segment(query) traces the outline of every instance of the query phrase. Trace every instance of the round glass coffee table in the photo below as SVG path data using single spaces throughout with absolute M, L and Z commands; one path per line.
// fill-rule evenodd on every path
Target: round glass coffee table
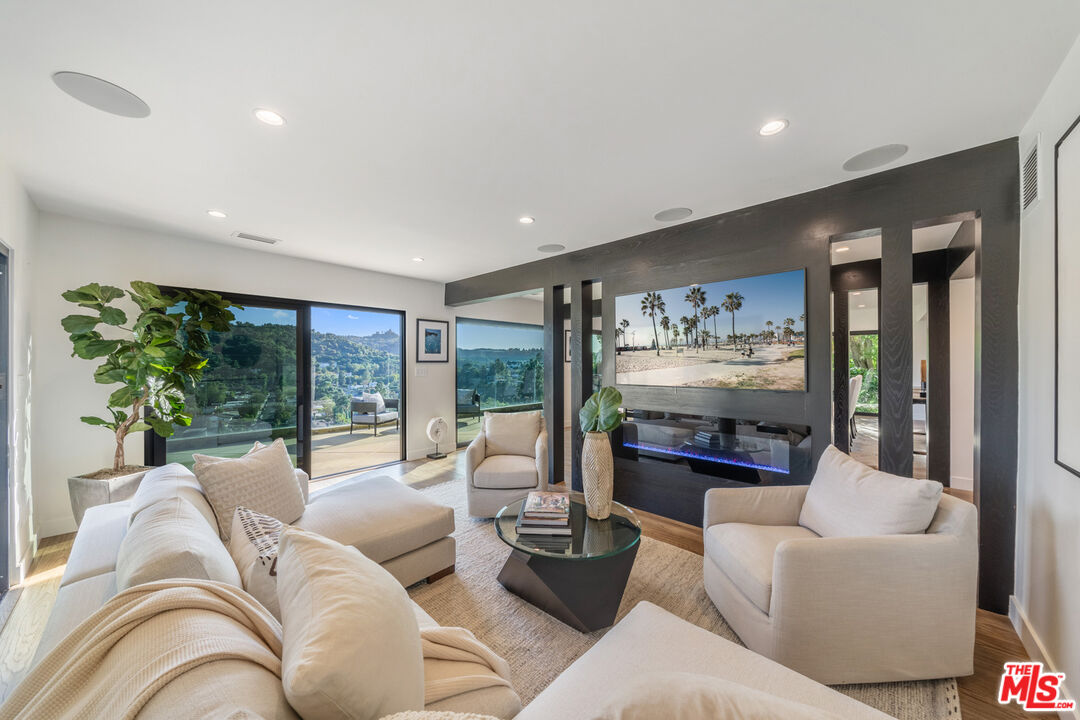
M 640 523 L 632 510 L 617 502 L 612 503 L 611 515 L 605 520 L 589 519 L 586 513 L 583 493 L 570 492 L 570 536 L 519 534 L 516 525 L 525 497 L 505 507 L 494 518 L 497 535 L 511 547 L 511 552 L 498 577 L 499 582 L 509 590 L 575 629 L 586 633 L 613 625 L 635 559 L 641 535 Z

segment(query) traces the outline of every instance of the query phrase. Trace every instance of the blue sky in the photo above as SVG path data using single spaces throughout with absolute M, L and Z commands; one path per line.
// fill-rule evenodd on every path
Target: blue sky
M 364 336 L 389 330 L 400 334 L 400 316 L 395 313 L 384 313 L 336 308 L 313 307 L 312 312 L 312 326 L 316 331 L 341 335 L 353 335 Z M 235 311 L 238 320 L 258 325 L 271 324 L 295 326 L 296 322 L 296 312 L 291 310 L 253 307 Z
M 764 330 L 766 320 L 779 324 L 787 317 L 795 318 L 795 331 L 804 329 L 799 317 L 805 310 L 804 270 L 786 272 L 700 285 L 706 294 L 706 306 L 719 306 L 728 293 L 737 291 L 744 297 L 742 309 L 735 314 L 735 329 L 737 333 L 755 333 Z M 626 317 L 631 323 L 627 331 L 627 343 L 636 340 L 637 345 L 650 345 L 653 333 L 651 319 L 641 313 L 641 303 L 644 293 L 616 297 L 616 324 Z M 665 314 L 675 323 L 682 316 L 690 317 L 694 311 L 684 299 L 690 287 L 682 287 L 659 291 L 666 305 Z M 731 314 L 722 310 L 715 318 L 717 330 L 724 339 L 731 331 Z M 705 325 L 712 333 L 714 318 L 708 318 Z M 659 327 L 659 315 L 657 329 L 663 343 L 663 332 Z
M 457 323 L 457 347 L 464 349 L 493 348 L 530 348 L 541 349 L 543 345 L 543 330 L 541 326 L 479 322 L 467 322 L 463 320 Z

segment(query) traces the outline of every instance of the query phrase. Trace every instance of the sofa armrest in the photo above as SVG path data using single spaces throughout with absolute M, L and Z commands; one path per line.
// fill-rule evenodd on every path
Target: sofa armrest
M 536 441 L 534 451 L 535 462 L 538 476 L 538 489 L 545 492 L 548 488 L 548 436 L 546 428 L 539 433 Z
M 921 667 L 925 678 L 969 674 L 972 669 L 977 597 L 978 548 L 973 536 L 911 534 L 868 537 L 832 537 L 789 540 L 779 543 L 774 557 L 773 586 L 769 613 L 776 637 L 784 638 L 781 662 L 792 667 L 815 667 L 822 662 L 821 648 L 835 648 L 837 653 L 874 643 L 876 638 L 889 638 L 889 653 L 881 653 L 881 664 L 895 663 L 897 667 Z M 860 682 L 859 668 L 848 668 L 843 677 L 830 675 L 825 682 Z
M 706 491 L 703 525 L 705 529 L 713 525 L 725 523 L 743 523 L 759 525 L 797 525 L 802 506 L 808 487 L 804 485 L 788 486 L 769 486 L 738 488 L 716 488 Z
M 473 476 L 476 469 L 484 460 L 486 456 L 486 437 L 482 430 L 470 443 L 466 450 L 466 477 L 467 483 L 471 486 L 473 482 Z
M 294 472 L 295 475 L 303 495 L 304 503 L 307 504 L 309 497 L 309 475 L 303 470 L 295 467 Z

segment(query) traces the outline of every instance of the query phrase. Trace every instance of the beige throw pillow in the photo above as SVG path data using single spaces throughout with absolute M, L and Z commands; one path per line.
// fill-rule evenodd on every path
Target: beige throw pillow
M 872 469 L 829 445 L 822 456 L 801 510 L 799 524 L 824 537 L 845 537 L 924 533 L 935 515 L 943 488 L 940 482 L 902 477 Z
M 116 567 L 116 579 L 118 592 L 140 584 L 172 578 L 187 578 L 218 581 L 241 587 L 241 579 L 237 568 L 215 531 L 190 503 L 180 497 L 172 497 L 158 502 L 146 508 L 135 517 L 119 548 Z
M 178 463 L 171 463 L 165 466 L 154 468 L 145 474 L 131 500 L 129 524 L 144 510 L 162 500 L 175 497 L 182 497 L 204 516 L 211 527 L 216 527 L 216 518 L 206 498 L 202 488 L 192 471 Z
M 660 672 L 641 676 L 628 692 L 609 700 L 591 716 L 592 720 L 655 720 L 659 718 L 677 718 L 685 720 L 841 720 L 839 715 L 716 677 L 682 672 Z
M 244 506 L 256 512 L 273 517 L 285 523 L 295 522 L 304 512 L 304 499 L 284 442 L 280 437 L 270 445 L 254 449 L 243 457 L 230 459 L 194 454 L 195 463 L 194 472 L 204 490 L 216 517 L 221 538 L 227 542 L 230 536 L 232 519 L 237 506 Z
M 362 555 L 358 550 L 295 528 L 285 528 L 281 535 L 277 570 L 283 632 L 282 681 L 288 701 L 302 718 L 374 720 L 394 712 L 424 709 L 424 672 L 419 627 L 409 599 L 403 587 L 381 566 Z
M 244 590 L 254 597 L 280 621 L 281 616 L 277 593 L 277 564 L 280 533 L 284 527 L 283 523 L 272 517 L 260 514 L 238 505 L 234 514 L 228 546 L 229 552 L 239 572 Z
M 531 411 L 516 413 L 494 413 L 486 412 L 484 416 L 484 427 L 487 456 L 500 455 L 519 455 L 533 457 L 535 453 L 535 445 L 541 429 L 541 411 Z

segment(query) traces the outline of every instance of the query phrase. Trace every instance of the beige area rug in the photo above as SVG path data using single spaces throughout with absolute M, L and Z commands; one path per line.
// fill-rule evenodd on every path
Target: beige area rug
M 464 487 L 458 479 L 425 486 L 421 483 L 413 486 L 455 509 L 457 552 L 456 573 L 430 585 L 423 583 L 411 587 L 408 594 L 440 624 L 466 627 L 510 663 L 513 683 L 525 705 L 607 632 L 580 633 L 505 590 L 496 578 L 510 550 L 497 536 L 492 521 L 469 518 L 465 511 Z M 643 538 L 619 611 L 619 619 L 644 599 L 733 642 L 740 642 L 704 592 L 701 556 L 650 538 Z M 954 720 L 961 716 L 955 679 L 936 681 L 893 683 L 836 687 L 841 692 L 903 720 Z

